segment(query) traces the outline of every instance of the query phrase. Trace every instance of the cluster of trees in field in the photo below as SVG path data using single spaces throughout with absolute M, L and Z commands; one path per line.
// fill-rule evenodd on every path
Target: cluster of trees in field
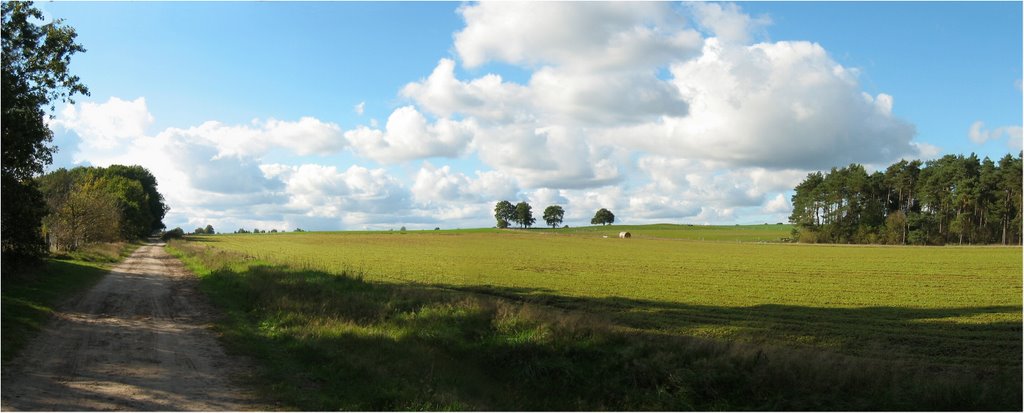
M 275 229 L 272 229 L 268 231 L 255 228 L 251 231 L 249 231 L 243 228 L 241 228 L 233 233 L 240 234 L 246 234 L 250 233 L 254 234 L 269 233 L 278 233 L 279 231 Z M 296 228 L 295 232 L 304 232 L 301 228 Z M 287 232 L 283 230 L 279 232 Z
M 64 251 L 73 251 L 88 243 L 141 239 L 163 229 L 164 225 L 162 221 L 168 209 L 162 195 L 158 192 L 156 178 L 146 169 L 140 166 L 111 165 L 110 167 L 77 167 L 70 170 L 62 168 L 37 178 L 38 186 L 43 195 L 47 212 L 42 221 L 42 233 L 51 248 Z
M 508 228 L 512 222 L 519 225 L 523 228 L 530 228 L 536 221 L 532 213 L 532 208 L 529 203 L 524 201 L 514 205 L 505 199 L 496 204 L 494 210 L 495 214 L 494 216 L 497 222 L 496 227 L 501 229 Z M 564 209 L 558 205 L 551 205 L 544 209 L 542 217 L 547 224 L 553 228 L 557 228 L 563 221 L 565 213 Z M 601 208 L 596 213 L 590 224 L 603 225 L 614 223 L 615 215 L 605 208 Z
M 1022 158 L 1008 154 L 997 162 L 973 155 L 948 155 L 927 162 L 902 160 L 889 166 L 886 170 L 868 174 L 862 165 L 854 164 L 825 173 L 813 172 L 796 187 L 792 199 L 793 211 L 789 219 L 794 225 L 797 239 L 802 242 L 837 243 L 871 243 L 928 245 L 959 244 L 1020 244 L 1022 240 Z
M 192 234 L 197 235 L 211 235 L 216 234 L 216 233 L 213 226 L 208 224 L 206 227 L 198 227 L 194 230 Z

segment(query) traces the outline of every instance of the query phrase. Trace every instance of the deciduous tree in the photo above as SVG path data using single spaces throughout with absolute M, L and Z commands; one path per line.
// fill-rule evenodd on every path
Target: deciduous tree
M 553 228 L 555 228 L 563 222 L 564 214 L 564 210 L 561 206 L 555 205 L 551 205 L 545 209 L 543 214 L 543 218 L 547 224 Z
M 591 221 L 591 225 L 606 225 L 614 223 L 615 217 L 613 213 L 605 208 L 600 208 L 595 214 Z
M 508 200 L 503 200 L 496 203 L 494 210 L 498 228 L 507 228 L 510 222 L 514 222 L 515 212 L 515 207 Z
M 45 212 L 45 200 L 32 178 L 42 173 L 44 167 L 52 162 L 52 154 L 57 149 L 50 145 L 52 133 L 45 123 L 46 109 L 53 110 L 57 102 L 70 101 L 74 94 L 88 95 L 88 89 L 68 70 L 71 56 L 86 49 L 75 42 L 76 31 L 59 19 L 40 26 L 34 22 L 43 20 L 43 14 L 30 3 L 9 1 L 2 3 L 2 90 L 2 121 L 0 176 L 3 190 L 0 196 L 0 248 L 5 266 L 16 263 L 37 261 L 46 251 L 41 234 L 41 225 Z
M 530 205 L 524 201 L 515 205 L 513 222 L 519 223 L 522 228 L 530 228 L 536 221 L 532 214 L 532 209 Z

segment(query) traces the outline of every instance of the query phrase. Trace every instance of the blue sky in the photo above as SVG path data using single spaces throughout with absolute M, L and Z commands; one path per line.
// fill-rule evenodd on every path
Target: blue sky
M 93 93 L 57 110 L 51 125 L 60 149 L 52 168 L 137 162 L 153 171 L 172 209 L 165 223 L 189 229 L 210 224 L 223 231 L 252 227 L 287 229 L 441 228 L 491 226 L 494 202 L 529 200 L 538 214 L 549 204 L 564 205 L 569 225 L 585 225 L 598 207 L 610 208 L 622 223 L 665 222 L 723 224 L 786 221 L 792 187 L 810 171 L 856 162 L 879 168 L 901 158 L 931 159 L 947 153 L 975 153 L 996 158 L 1021 148 L 1021 2 L 1002 3 L 522 3 L 58 2 L 37 4 L 48 16 L 63 18 L 75 28 L 88 52 L 75 56 L 72 67 Z

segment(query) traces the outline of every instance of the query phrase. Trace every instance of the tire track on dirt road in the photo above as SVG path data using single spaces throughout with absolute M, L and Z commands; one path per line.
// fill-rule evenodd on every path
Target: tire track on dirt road
M 218 411 L 267 410 L 266 406 L 259 404 L 253 394 L 238 387 L 233 381 L 250 373 L 243 360 L 226 355 L 208 327 L 212 320 L 211 309 L 196 289 L 196 280 L 178 260 L 165 252 L 162 244 L 150 243 L 138 249 L 90 290 L 58 311 L 57 315 L 17 358 L 3 367 L 1 401 L 3 410 L 103 410 Z

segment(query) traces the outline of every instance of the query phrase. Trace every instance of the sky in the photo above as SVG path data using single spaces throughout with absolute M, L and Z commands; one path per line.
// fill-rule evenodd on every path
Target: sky
M 901 159 L 934 159 L 943 155 L 975 153 L 997 159 L 1022 149 L 1022 2 L 791 2 L 688 3 L 212 2 L 37 2 L 48 18 L 63 18 L 88 52 L 75 55 L 70 68 L 92 92 L 56 109 L 49 123 L 59 150 L 50 169 L 119 164 L 141 164 L 154 174 L 170 208 L 164 223 L 187 230 L 212 224 L 221 233 L 242 228 L 328 230 L 469 228 L 494 226 L 493 207 L 498 200 L 529 201 L 538 220 L 547 205 L 562 205 L 568 226 L 586 225 L 599 207 L 613 211 L 617 223 L 753 224 L 787 222 L 793 188 L 810 172 L 859 163 L 874 171 Z

